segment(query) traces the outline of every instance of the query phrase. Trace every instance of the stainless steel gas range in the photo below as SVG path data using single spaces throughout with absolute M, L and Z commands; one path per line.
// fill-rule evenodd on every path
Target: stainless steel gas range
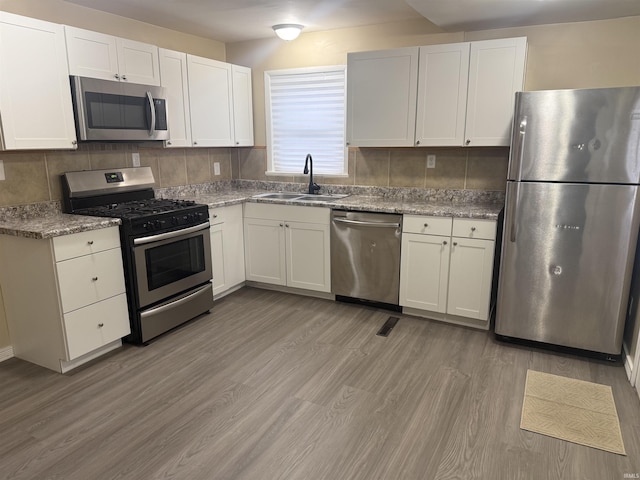
M 121 218 L 120 233 L 131 330 L 131 334 L 125 341 L 141 344 L 213 308 L 211 252 L 208 207 L 191 201 L 155 198 L 153 189 L 154 179 L 150 167 L 68 172 L 62 175 L 64 211 L 75 214 Z

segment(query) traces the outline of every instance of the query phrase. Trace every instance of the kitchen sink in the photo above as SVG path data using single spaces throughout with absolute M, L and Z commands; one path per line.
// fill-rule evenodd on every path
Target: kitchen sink
M 294 201 L 317 202 L 321 203 L 324 202 L 328 202 L 344 198 L 348 196 L 347 194 L 329 194 L 325 195 L 309 194 L 290 192 L 277 192 L 273 193 L 267 193 L 255 195 L 253 198 L 266 199 L 287 200 Z
M 304 195 L 299 193 L 281 192 L 275 193 L 270 193 L 255 195 L 254 198 L 276 199 L 289 200 L 296 199 Z

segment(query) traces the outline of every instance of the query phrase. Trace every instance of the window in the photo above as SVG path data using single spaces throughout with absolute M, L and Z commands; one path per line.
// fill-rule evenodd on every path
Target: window
M 302 174 L 305 158 L 308 153 L 312 154 L 314 174 L 329 175 L 347 175 L 345 138 L 346 66 L 332 66 L 270 71 L 265 72 L 265 89 L 268 166 L 268 173 L 281 174 Z

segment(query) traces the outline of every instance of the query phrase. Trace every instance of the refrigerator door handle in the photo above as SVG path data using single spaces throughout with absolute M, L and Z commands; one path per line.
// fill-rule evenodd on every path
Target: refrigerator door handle
M 527 121 L 527 117 L 523 116 L 520 120 L 519 126 L 517 147 L 518 149 L 517 156 L 518 162 L 516 171 L 517 171 L 516 181 L 521 181 L 522 175 L 522 167 L 524 152 L 524 146 L 526 133 Z
M 515 182 L 511 184 L 512 190 L 510 193 L 510 196 L 512 201 L 508 202 L 509 208 L 508 213 L 507 211 L 509 226 L 509 237 L 511 242 L 514 243 L 516 242 L 517 231 L 516 222 L 516 213 L 519 208 L 520 182 Z

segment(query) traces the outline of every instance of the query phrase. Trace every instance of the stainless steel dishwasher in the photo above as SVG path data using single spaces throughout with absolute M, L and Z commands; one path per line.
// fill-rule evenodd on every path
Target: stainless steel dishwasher
M 332 214 L 331 231 L 331 265 L 332 291 L 338 300 L 357 299 L 388 304 L 397 306 L 399 302 L 400 256 L 401 246 L 402 215 L 378 213 L 343 211 L 333 210 Z

